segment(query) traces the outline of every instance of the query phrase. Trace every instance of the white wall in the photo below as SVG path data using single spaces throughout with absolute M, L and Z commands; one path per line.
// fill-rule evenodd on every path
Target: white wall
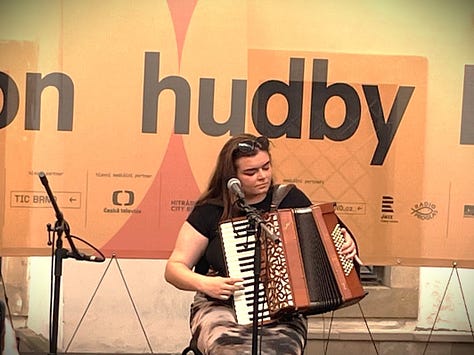
M 68 259 L 63 262 L 62 290 L 63 298 L 61 303 L 62 315 L 58 349 L 66 349 L 76 331 L 68 352 L 150 352 L 148 340 L 153 352 L 179 352 L 186 346 L 190 338 L 188 322 L 189 318 L 189 307 L 194 293 L 180 291 L 166 283 L 163 277 L 165 260 L 132 260 L 108 259 L 103 263 L 93 263 Z M 30 311 L 28 326 L 35 332 L 44 334 L 48 339 L 49 286 L 50 258 L 30 258 Z M 137 310 L 138 316 L 135 312 L 132 300 Z
M 51 257 L 30 257 L 28 260 L 29 300 L 28 327 L 38 334 L 42 334 L 45 338 L 49 339 L 49 310 L 50 288 Z
M 436 319 L 435 329 L 446 330 L 471 331 L 469 324 L 467 313 L 468 311 L 471 323 L 474 321 L 474 270 L 470 269 L 434 268 L 420 268 L 420 296 L 419 303 L 418 328 L 423 329 L 431 329 Z M 462 295 L 464 293 L 464 302 Z

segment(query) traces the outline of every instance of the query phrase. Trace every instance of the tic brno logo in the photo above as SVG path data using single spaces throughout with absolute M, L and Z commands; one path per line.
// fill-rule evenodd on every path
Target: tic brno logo
M 415 205 L 412 209 L 412 210 L 411 214 L 422 220 L 429 220 L 434 218 L 438 213 L 437 209 L 436 208 L 436 204 L 426 201 Z

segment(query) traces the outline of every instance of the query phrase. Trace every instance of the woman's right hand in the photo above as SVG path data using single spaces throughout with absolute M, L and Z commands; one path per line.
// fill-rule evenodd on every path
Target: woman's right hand
M 203 282 L 201 290 L 203 292 L 209 296 L 216 299 L 225 300 L 229 299 L 234 293 L 235 291 L 244 289 L 242 284 L 244 280 L 240 278 L 236 278 L 216 276 L 206 276 Z

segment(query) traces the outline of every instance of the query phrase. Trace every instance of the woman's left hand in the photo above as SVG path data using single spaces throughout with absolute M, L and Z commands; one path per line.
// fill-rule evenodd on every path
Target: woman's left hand
M 354 240 L 351 235 L 345 228 L 341 228 L 341 232 L 343 235 L 345 239 L 345 243 L 342 245 L 341 249 L 341 253 L 348 259 L 352 259 L 356 258 L 357 262 L 359 260 L 357 257 L 357 249 Z

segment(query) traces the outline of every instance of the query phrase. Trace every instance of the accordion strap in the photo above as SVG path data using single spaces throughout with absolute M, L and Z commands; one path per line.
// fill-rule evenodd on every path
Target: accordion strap
M 272 200 L 270 208 L 270 211 L 276 211 L 281 203 L 288 193 L 295 185 L 293 184 L 281 184 L 279 185 L 275 185 L 273 191 Z

